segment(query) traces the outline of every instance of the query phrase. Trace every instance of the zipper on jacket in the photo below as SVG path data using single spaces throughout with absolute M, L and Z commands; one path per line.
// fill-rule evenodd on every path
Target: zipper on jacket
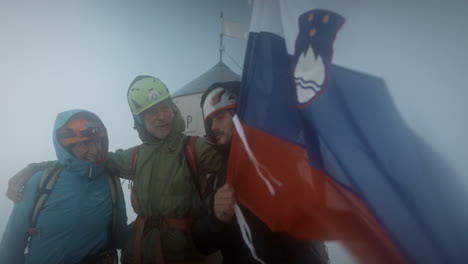
M 88 180 L 89 181 L 91 181 L 92 173 L 92 164 L 89 169 Z

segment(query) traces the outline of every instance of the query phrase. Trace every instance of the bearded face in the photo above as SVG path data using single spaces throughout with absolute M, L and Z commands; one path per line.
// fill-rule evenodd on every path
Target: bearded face
M 232 136 L 235 128 L 232 119 L 234 114 L 232 109 L 225 109 L 227 110 L 222 110 L 214 114 L 211 118 L 211 131 L 215 139 L 217 145 L 221 147 L 228 147 L 232 139 Z

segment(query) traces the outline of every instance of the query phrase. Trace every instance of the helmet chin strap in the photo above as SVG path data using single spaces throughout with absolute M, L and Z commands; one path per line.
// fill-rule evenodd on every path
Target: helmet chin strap
M 140 125 L 144 125 L 144 119 L 142 115 L 144 114 L 140 114 L 138 115 L 134 115 L 134 118 L 136 122 Z

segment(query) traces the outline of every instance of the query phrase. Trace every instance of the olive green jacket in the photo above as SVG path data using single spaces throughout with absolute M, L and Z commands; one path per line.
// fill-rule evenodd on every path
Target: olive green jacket
M 171 101 L 174 111 L 173 128 L 171 133 L 165 140 L 159 140 L 150 135 L 145 129 L 143 124 L 135 123 L 136 128 L 143 143 L 139 146 L 139 150 L 134 183 L 134 188 L 142 214 L 146 216 L 158 216 L 174 218 L 196 217 L 201 207 L 201 201 L 189 167 L 184 154 L 184 150 L 188 137 L 183 134 L 185 124 L 181 116 L 180 111 Z M 161 239 L 164 256 L 168 262 L 195 259 L 200 257 L 195 249 L 190 235 L 178 230 L 173 230 L 161 233 Z M 196 154 L 200 169 L 206 173 L 215 173 L 220 170 L 222 163 L 222 157 L 213 146 L 205 142 L 204 138 L 199 138 L 196 143 Z M 113 174 L 125 179 L 132 179 L 134 174 L 132 167 L 133 153 L 134 147 L 126 150 L 119 149 L 114 153 L 109 154 L 108 168 Z M 143 235 L 141 256 L 143 261 L 153 259 L 155 248 L 155 240 L 157 229 L 151 229 Z M 132 234 L 126 244 L 123 254 L 125 258 L 131 259 L 133 254 L 134 235 Z M 204 177 L 198 177 L 200 186 L 204 185 Z

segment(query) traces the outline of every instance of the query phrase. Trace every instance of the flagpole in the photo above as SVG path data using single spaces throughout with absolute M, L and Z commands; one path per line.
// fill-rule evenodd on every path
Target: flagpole
M 222 62 L 222 52 L 224 51 L 223 46 L 223 29 L 222 31 L 223 23 L 223 11 L 221 11 L 220 16 L 220 31 L 219 35 L 220 39 L 219 48 L 220 62 Z

